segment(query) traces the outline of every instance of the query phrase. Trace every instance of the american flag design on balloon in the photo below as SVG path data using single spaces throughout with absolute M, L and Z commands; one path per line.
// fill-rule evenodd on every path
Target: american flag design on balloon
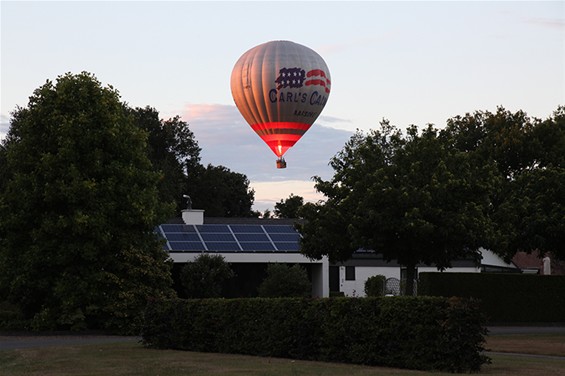
M 315 69 L 311 70 L 306 73 L 304 69 L 300 68 L 282 68 L 279 72 L 279 76 L 275 81 L 278 85 L 277 90 L 288 87 L 293 88 L 300 88 L 304 85 L 308 86 L 317 85 L 324 87 L 325 92 L 329 94 L 330 90 L 331 82 L 327 77 L 325 73 L 322 69 Z
M 231 88 L 234 101 L 242 115 L 256 133 L 279 158 L 276 162 L 284 161 L 282 157 L 307 131 L 317 119 L 327 102 L 331 88 L 331 79 L 329 70 L 324 60 L 312 49 L 290 41 L 272 41 L 257 46 L 244 53 L 235 64 L 231 78 Z

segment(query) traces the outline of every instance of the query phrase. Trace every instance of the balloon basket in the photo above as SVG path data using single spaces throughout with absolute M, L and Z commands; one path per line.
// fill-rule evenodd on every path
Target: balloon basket
M 282 158 L 278 159 L 277 158 L 276 165 L 277 169 L 281 169 L 286 168 L 287 165 L 285 160 Z

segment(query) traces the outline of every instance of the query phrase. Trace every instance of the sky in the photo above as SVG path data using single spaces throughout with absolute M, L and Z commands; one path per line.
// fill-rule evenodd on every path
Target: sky
M 111 84 L 131 107 L 153 106 L 164 120 L 177 115 L 188 123 L 202 149 L 201 155 L 203 164 L 221 165 L 247 176 L 255 193 L 255 210 L 273 209 L 275 203 L 294 194 L 313 202 L 323 198 L 314 188 L 313 175 L 328 179 L 334 174 L 328 163 L 356 130 L 376 129 L 384 118 L 403 130 L 413 123 L 421 128 L 430 123 L 441 129 L 451 117 L 477 111 L 495 111 L 499 105 L 510 111 L 523 110 L 532 117 L 547 118 L 561 105 L 565 105 L 565 1 L 329 1 L 247 1 L 172 1 L 90 1 L 1 1 L 0 5 L 0 140 L 9 129 L 10 115 L 18 106 L 26 107 L 30 96 L 35 89 L 65 73 L 92 72 L 104 86 Z M 275 169 L 276 157 L 239 114 L 231 96 L 230 77 L 234 64 L 243 53 L 255 46 L 271 40 L 289 40 L 309 47 L 322 56 L 331 72 L 332 90 L 322 114 L 298 143 L 285 154 L 287 169 Z

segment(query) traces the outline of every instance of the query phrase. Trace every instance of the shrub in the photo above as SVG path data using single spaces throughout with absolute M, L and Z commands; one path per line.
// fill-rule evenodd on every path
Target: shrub
M 565 299 L 559 298 L 565 296 L 565 276 L 547 276 L 520 274 L 468 273 L 431 273 L 420 273 L 419 294 L 421 295 L 449 297 L 454 296 L 479 299 L 481 303 L 481 307 L 490 323 L 565 323 Z
M 217 255 L 201 254 L 194 261 L 186 264 L 181 271 L 180 278 L 186 293 L 189 298 L 209 298 L 222 296 L 222 289 L 224 282 L 232 278 L 234 274 L 229 265 L 221 255 Z
M 362 364 L 426 370 L 440 370 L 454 372 L 478 371 L 489 359 L 482 354 L 486 330 L 483 326 L 484 319 L 474 301 L 470 300 L 433 297 L 406 297 L 384 298 L 342 298 L 320 299 L 280 298 L 178 300 L 154 301 L 148 305 L 145 316 L 145 326 L 142 332 L 143 343 L 149 347 L 179 349 L 194 351 L 232 353 Z
M 297 264 L 290 267 L 284 264 L 274 263 L 276 264 L 269 264 L 267 268 L 267 276 L 258 288 L 258 293 L 260 297 L 309 297 L 312 293 L 312 287 L 307 275 L 306 271 Z
M 369 297 L 383 296 L 385 292 L 386 277 L 382 275 L 377 275 L 370 277 L 366 280 L 364 290 L 366 295 Z

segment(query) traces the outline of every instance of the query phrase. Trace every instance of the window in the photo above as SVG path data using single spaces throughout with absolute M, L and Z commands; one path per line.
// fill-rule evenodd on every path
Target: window
M 352 281 L 356 279 L 355 276 L 355 266 L 346 266 L 345 269 L 345 280 Z

